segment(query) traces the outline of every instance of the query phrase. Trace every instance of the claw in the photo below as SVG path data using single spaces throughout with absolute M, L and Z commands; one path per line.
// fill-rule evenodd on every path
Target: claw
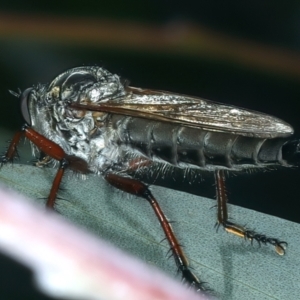
M 186 268 L 182 269 L 181 268 L 182 276 L 182 281 L 187 283 L 190 287 L 194 288 L 197 292 L 207 292 L 212 291 L 207 285 L 207 283 L 205 282 L 200 281 L 197 277 L 190 269 Z
M 278 242 L 280 243 L 275 245 L 275 250 L 279 256 L 280 254 L 282 257 L 285 253 L 286 248 L 287 244 L 286 242 Z
M 249 230 L 245 232 L 245 238 L 249 239 L 251 242 L 252 245 L 254 240 L 259 244 L 259 246 L 264 243 L 264 245 L 269 244 L 273 245 L 275 248 L 276 253 L 280 255 L 284 255 L 287 244 L 286 242 L 278 240 L 279 239 L 274 238 L 270 238 L 265 235 L 256 233 L 254 231 L 250 230 Z

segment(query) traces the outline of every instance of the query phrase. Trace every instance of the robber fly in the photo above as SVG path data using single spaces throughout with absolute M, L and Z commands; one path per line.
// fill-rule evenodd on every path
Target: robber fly
M 143 198 L 149 202 L 162 226 L 178 269 L 181 273 L 184 281 L 199 290 L 205 289 L 203 283 L 191 270 L 187 259 L 167 219 L 147 185 L 135 178 L 132 174 L 142 168 L 150 168 L 152 164 L 169 165 L 175 168 L 192 169 L 197 173 L 204 170 L 213 172 L 215 176 L 217 195 L 217 227 L 222 226 L 228 232 L 250 241 L 273 246 L 279 255 L 284 255 L 287 243 L 278 239 L 269 237 L 232 222 L 228 218 L 224 171 L 240 171 L 251 168 L 263 168 L 275 165 L 288 167 L 299 164 L 300 150 L 300 141 L 286 139 L 293 134 L 293 127 L 279 119 L 266 114 L 210 101 L 204 99 L 167 92 L 132 87 L 125 83 L 117 76 L 100 67 L 92 66 L 85 66 L 68 70 L 57 77 L 49 84 L 35 86 L 27 89 L 18 95 L 25 124 L 20 132 L 15 135 L 2 159 L 2 163 L 13 160 L 17 145 L 22 135 L 30 140 L 35 153 L 43 153 L 38 165 L 45 165 L 52 161 L 60 162 L 46 205 L 53 208 L 64 172 L 67 168 L 83 174 L 92 173 L 99 174 L 111 185 L 121 190 Z

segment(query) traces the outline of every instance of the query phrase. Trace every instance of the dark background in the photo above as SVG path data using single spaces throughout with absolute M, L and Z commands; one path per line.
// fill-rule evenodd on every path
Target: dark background
M 264 112 L 282 118 L 295 128 L 295 136 L 300 137 L 299 105 L 300 93 L 300 1 L 262 1 L 160 1 L 156 0 L 138 1 L 131 0 L 123 1 L 72 1 L 33 1 L 0 3 L 0 108 L 1 148 L 5 148 L 5 141 L 22 123 L 19 114 L 18 101 L 8 93 L 8 89 L 14 90 L 27 88 L 39 82 L 43 83 L 48 82 L 64 70 L 77 66 L 95 64 L 105 67 L 110 71 L 130 80 L 131 85 L 188 94 Z M 230 203 L 249 208 L 300 223 L 299 187 L 300 171 L 296 169 L 280 169 L 272 172 L 256 171 L 228 177 L 228 191 Z M 212 175 L 204 175 L 205 182 L 191 184 L 185 181 L 178 181 L 173 187 L 204 195 L 211 198 L 215 196 Z

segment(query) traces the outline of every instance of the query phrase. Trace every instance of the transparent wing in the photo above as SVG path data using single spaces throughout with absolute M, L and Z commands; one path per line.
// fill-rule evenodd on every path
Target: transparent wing
M 144 118 L 178 124 L 185 126 L 202 129 L 210 131 L 227 132 L 238 135 L 263 138 L 286 137 L 293 134 L 293 128 L 285 122 L 275 117 L 262 113 L 233 106 L 223 104 L 199 98 L 161 91 L 149 90 L 131 87 L 126 87 L 127 92 L 126 96 L 110 99 L 104 102 L 97 103 L 85 102 L 88 104 L 71 104 L 73 108 L 85 110 L 99 111 Z

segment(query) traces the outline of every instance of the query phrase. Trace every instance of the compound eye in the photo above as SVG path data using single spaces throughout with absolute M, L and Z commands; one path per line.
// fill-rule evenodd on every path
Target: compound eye
M 28 106 L 28 102 L 29 96 L 33 88 L 27 88 L 27 89 L 23 91 L 19 98 L 20 100 L 21 112 L 23 117 L 25 121 L 28 125 L 31 125 L 31 120 Z
M 70 74 L 63 83 L 61 87 L 61 99 L 64 100 L 71 100 L 76 101 L 76 99 L 80 93 L 82 91 L 86 88 L 94 84 L 97 80 L 92 74 L 85 72 L 80 71 L 82 72 L 75 72 Z

